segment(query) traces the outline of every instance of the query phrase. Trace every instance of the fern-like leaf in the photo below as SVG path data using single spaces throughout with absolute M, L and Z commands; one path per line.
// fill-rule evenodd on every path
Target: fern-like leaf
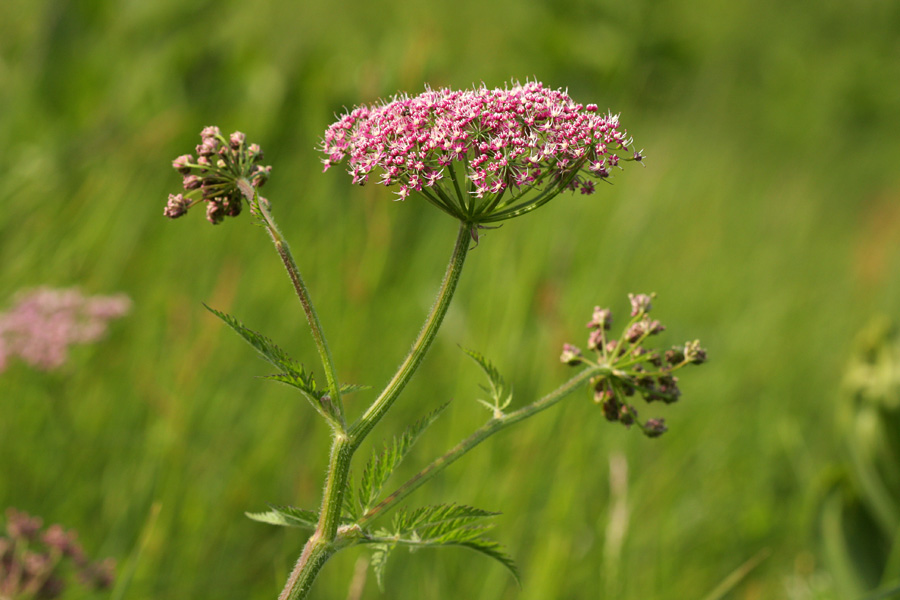
M 496 516 L 500 513 L 480 509 L 464 505 L 450 503 L 446 504 L 431 505 L 411 510 L 402 509 L 393 518 L 393 528 L 399 535 L 405 535 L 422 528 L 436 526 L 449 523 L 457 523 L 461 526 L 466 526 L 480 519 Z
M 297 527 L 307 529 L 315 529 L 318 521 L 318 514 L 313 511 L 291 507 L 277 507 L 273 506 L 270 511 L 258 513 L 244 513 L 247 517 L 253 520 L 279 526 Z
M 480 537 L 480 538 L 459 543 L 449 543 L 445 545 L 457 545 L 469 548 L 493 559 L 502 564 L 510 573 L 519 585 L 521 582 L 520 575 L 516 563 L 503 549 L 502 545 L 492 539 Z
M 388 479 L 404 458 L 419 437 L 438 417 L 448 404 L 445 404 L 409 427 L 399 436 L 392 439 L 390 443 L 385 443 L 381 451 L 371 457 L 363 471 L 357 497 L 360 510 L 358 514 L 364 514 L 375 505 L 384 486 Z
M 241 322 L 231 315 L 212 308 L 204 303 L 204 307 L 223 321 L 259 352 L 264 359 L 282 371 L 279 375 L 269 377 L 295 386 L 319 398 L 322 394 L 315 391 L 315 384 L 312 375 L 308 373 L 283 350 L 267 337 L 244 326 Z
M 390 554 L 395 547 L 395 544 L 384 542 L 371 545 L 372 550 L 371 565 L 375 574 L 378 587 L 380 591 L 384 592 L 384 573 L 386 568 L 387 560 Z
M 371 389 L 371 386 L 366 385 L 354 384 L 345 384 L 340 384 L 340 392 L 342 396 L 353 393 L 358 391 L 362 391 Z
M 501 544 L 483 535 L 492 525 L 480 522 L 499 513 L 456 504 L 441 504 L 410 510 L 402 510 L 394 517 L 392 531 L 379 531 L 368 537 L 368 543 L 377 546 L 381 545 L 387 548 L 386 552 L 398 545 L 406 546 L 413 550 L 425 547 L 438 547 L 453 546 L 466 547 L 498 561 L 511 573 L 515 580 L 519 582 L 519 572 L 513 560 L 503 550 Z
M 479 353 L 463 348 L 463 351 L 478 364 L 489 380 L 489 386 L 481 386 L 484 391 L 490 395 L 491 401 L 487 402 L 480 400 L 479 401 L 491 410 L 503 410 L 512 402 L 512 388 L 500 374 L 496 367 L 486 358 Z
M 299 390 L 305 394 L 317 400 L 321 398 L 325 392 L 317 389 L 313 376 L 309 374 L 301 372 L 302 373 L 281 373 L 264 376 L 262 378 L 284 383 Z

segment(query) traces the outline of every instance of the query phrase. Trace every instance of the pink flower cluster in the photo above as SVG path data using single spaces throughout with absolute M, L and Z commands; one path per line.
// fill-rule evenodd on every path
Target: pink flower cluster
M 19 297 L 13 307 L 5 313 L 0 313 L 0 373 L 5 369 L 9 357 L 17 356 L 31 365 L 43 370 L 50 370 L 61 366 L 67 359 L 69 345 L 95 342 L 105 333 L 108 321 L 126 315 L 132 304 L 126 295 L 88 297 L 73 289 L 58 289 L 39 288 Z
M 9 507 L 7 511 L 6 535 L 0 534 L 0 598 L 5 599 L 19 598 L 50 599 L 63 596 L 72 579 L 77 579 L 84 587 L 94 590 L 109 589 L 114 581 L 115 561 L 109 558 L 98 562 L 89 560 L 78 540 L 77 532 L 73 530 L 66 531 L 61 525 L 55 524 L 43 529 L 43 520 Z
M 615 115 L 599 113 L 597 106 L 577 104 L 563 91 L 548 89 L 537 81 L 502 89 L 430 90 L 413 98 L 403 95 L 380 105 L 355 107 L 326 130 L 321 146 L 325 170 L 346 159 L 354 184 L 365 184 L 378 167 L 380 185 L 399 185 L 398 197 L 403 200 L 416 191 L 453 216 L 472 222 L 500 221 L 536 208 L 565 189 L 577 189 L 586 195 L 595 192 L 594 179 L 606 179 L 621 160 L 642 160 L 639 151 L 621 159 L 620 155 L 631 143 Z M 456 172 L 461 167 L 465 179 Z
M 170 194 L 163 215 L 173 219 L 184 215 L 193 205 L 206 201 L 206 219 L 213 224 L 218 224 L 227 216 L 235 217 L 240 214 L 244 200 L 248 200 L 253 197 L 255 188 L 261 187 L 268 180 L 272 167 L 260 165 L 264 154 L 258 144 L 247 144 L 245 133 L 235 131 L 226 139 L 217 126 L 208 126 L 201 131 L 201 143 L 196 146 L 197 159 L 188 154 L 177 157 L 173 162 L 173 168 L 183 176 L 184 193 Z

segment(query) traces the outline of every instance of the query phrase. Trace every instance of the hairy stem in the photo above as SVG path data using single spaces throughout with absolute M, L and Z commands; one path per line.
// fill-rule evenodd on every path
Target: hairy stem
M 248 201 L 253 206 L 258 207 L 262 222 L 266 228 L 287 271 L 305 314 L 324 369 L 327 383 L 332 402 L 336 409 L 341 430 L 345 430 L 346 426 L 340 388 L 332 356 L 320 322 L 309 293 L 287 243 L 276 224 L 265 202 L 254 201 L 255 192 L 248 186 L 239 186 L 245 196 L 250 193 Z
M 411 378 L 433 341 L 441 324 L 453 297 L 468 250 L 470 239 L 470 225 L 461 221 L 455 246 L 434 305 L 409 353 L 385 388 L 359 420 L 350 427 L 350 435 L 355 446 L 358 446 L 389 409 Z
M 556 389 L 533 403 L 507 414 L 493 418 L 467 438 L 417 473 L 381 502 L 370 510 L 358 521 L 362 525 L 388 510 L 424 483 L 489 437 L 508 426 L 528 418 L 554 405 L 601 371 L 600 367 L 591 367 L 583 370 Z

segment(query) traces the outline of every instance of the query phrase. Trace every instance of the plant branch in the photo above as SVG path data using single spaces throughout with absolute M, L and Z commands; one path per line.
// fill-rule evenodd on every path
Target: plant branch
M 583 370 L 553 391 L 533 403 L 507 414 L 492 418 L 484 425 L 443 455 L 435 460 L 403 484 L 394 492 L 362 516 L 358 523 L 363 525 L 394 506 L 413 491 L 489 437 L 508 426 L 528 418 L 554 405 L 601 371 L 600 367 L 591 367 Z
M 247 185 L 239 185 L 240 189 L 251 205 L 258 209 L 262 222 L 270 236 L 292 282 L 295 292 L 299 299 L 305 314 L 324 369 L 329 392 L 332 401 L 337 411 L 337 419 L 342 430 L 346 429 L 343 404 L 338 380 L 332 356 L 320 322 L 309 293 L 287 243 L 276 224 L 265 201 L 259 201 L 255 190 L 242 180 Z

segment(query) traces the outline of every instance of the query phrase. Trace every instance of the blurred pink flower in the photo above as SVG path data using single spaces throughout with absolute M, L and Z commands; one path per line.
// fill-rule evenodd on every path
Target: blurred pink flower
M 112 296 L 85 296 L 75 289 L 38 288 L 19 295 L 14 304 L 6 313 L 0 313 L 0 373 L 7 365 L 9 358 L 17 356 L 30 365 L 43 370 L 49 370 L 59 367 L 67 360 L 69 345 L 91 343 L 102 337 L 106 331 L 108 321 L 121 317 L 130 311 L 131 300 L 123 294 Z

